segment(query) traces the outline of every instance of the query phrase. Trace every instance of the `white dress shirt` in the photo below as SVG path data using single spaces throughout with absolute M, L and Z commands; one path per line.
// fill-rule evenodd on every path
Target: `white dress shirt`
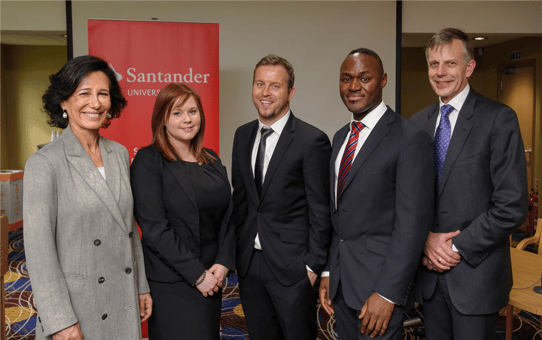
M 379 105 L 370 112 L 360 121 L 364 127 L 359 134 L 358 141 L 352 163 L 354 162 L 361 148 L 378 122 L 387 110 L 386 104 L 382 101 Z M 335 207 L 337 207 L 337 182 L 338 174 L 340 170 L 340 164 L 352 130 L 352 123 L 356 121 L 354 119 L 352 114 L 349 131 L 346 135 L 346 137 L 340 149 L 336 160 L 335 160 L 334 183 L 334 187 Z
M 459 112 L 464 104 L 470 90 L 470 86 L 469 84 L 457 95 L 446 104 L 453 106 L 454 110 L 448 116 L 450 121 L 451 131 L 450 138 L 452 137 L 453 133 L 458 117 Z M 437 130 L 440 123 L 442 106 L 445 104 L 439 96 L 439 111 L 435 127 L 435 134 Z M 452 248 L 455 252 L 459 252 L 456 246 L 452 242 Z
M 281 118 L 269 127 L 274 131 L 267 137 L 266 142 L 265 154 L 263 166 L 262 176 L 262 180 L 265 180 L 265 176 L 267 171 L 268 166 L 273 154 L 281 134 L 290 116 L 290 111 L 288 111 L 286 115 Z M 262 127 L 266 126 L 258 119 L 258 129 L 254 143 L 252 152 L 251 163 L 254 177 L 255 166 L 258 150 L 259 145 L 261 138 L 261 132 Z M 258 233 L 255 238 L 255 244 L 254 248 L 260 250 L 262 249 L 259 238 Z
M 453 106 L 454 110 L 448 116 L 450 121 L 451 131 L 450 137 L 452 136 L 458 117 L 459 112 L 461 109 L 468 95 L 470 87 L 468 83 L 467 86 L 457 95 L 446 104 Z M 444 104 L 439 96 L 439 112 L 438 114 L 434 132 L 435 134 L 439 125 L 441 117 L 441 109 Z

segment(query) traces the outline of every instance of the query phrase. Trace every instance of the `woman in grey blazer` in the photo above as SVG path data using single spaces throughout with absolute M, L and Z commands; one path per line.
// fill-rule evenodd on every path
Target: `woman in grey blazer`
M 57 73 L 50 77 L 51 83 L 43 97 L 44 107 L 49 117 L 49 125 L 67 129 L 60 137 L 30 157 L 25 166 L 23 205 L 24 237 L 27 265 L 38 314 L 36 329 L 36 339 L 70 340 L 141 339 L 140 323 L 148 318 L 152 311 L 152 301 L 145 275 L 141 244 L 133 216 L 133 203 L 130 185 L 128 152 L 122 145 L 99 136 L 99 129 L 110 124 L 111 120 L 119 117 L 126 103 L 114 74 L 105 61 L 97 57 L 83 56 L 71 60 Z

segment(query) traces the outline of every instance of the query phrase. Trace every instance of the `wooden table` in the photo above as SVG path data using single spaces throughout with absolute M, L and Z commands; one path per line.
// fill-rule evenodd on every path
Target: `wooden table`
M 515 288 L 523 288 L 531 286 L 541 278 L 542 272 L 542 255 L 532 253 L 514 248 L 511 248 L 511 255 L 513 275 L 514 285 L 510 293 L 510 301 L 507 307 L 506 326 L 506 340 L 512 340 L 512 334 L 513 306 L 529 312 L 542 316 L 542 294 L 534 293 L 533 288 L 529 288 L 520 290 Z M 539 287 L 540 281 L 537 285 Z

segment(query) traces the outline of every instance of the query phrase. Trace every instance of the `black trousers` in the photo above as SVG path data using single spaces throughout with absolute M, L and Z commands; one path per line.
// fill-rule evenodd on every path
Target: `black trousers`
M 310 281 L 307 277 L 291 286 L 284 286 L 278 282 L 269 269 L 261 251 L 255 249 L 249 268 L 245 277 L 239 277 L 239 287 L 241 301 L 248 329 L 250 340 L 315 340 L 317 335 L 316 314 L 316 301 Z
M 333 301 L 338 334 L 340 340 L 353 340 L 372 339 L 369 335 L 362 334 L 360 330 L 361 326 L 361 320 L 358 318 L 361 311 L 354 309 L 347 305 L 343 295 L 342 287 L 339 282 L 339 289 Z M 403 315 L 402 311 L 396 312 L 399 308 L 395 308 L 389 323 L 385 334 L 381 336 L 377 336 L 376 339 L 383 340 L 402 340 L 403 326 Z
M 429 300 L 424 300 L 423 305 L 423 311 L 427 340 L 491 340 L 495 339 L 495 331 L 498 313 L 483 315 L 466 315 L 462 314 L 454 307 L 449 294 L 445 275 L 441 274 L 437 281 L 437 286 L 433 295 Z
M 148 323 L 149 329 L 149 340 L 220 340 L 220 321 L 222 297 L 222 290 L 212 296 L 207 297 L 203 297 L 199 290 L 186 282 L 164 283 L 149 280 L 149 284 L 153 301 L 153 311 Z

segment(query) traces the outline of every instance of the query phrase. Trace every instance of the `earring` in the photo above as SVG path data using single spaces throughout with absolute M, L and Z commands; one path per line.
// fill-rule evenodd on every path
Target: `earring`
M 67 114 L 66 110 L 63 110 L 63 112 L 62 116 L 64 119 L 68 118 L 68 114 Z
M 106 115 L 107 119 L 111 119 L 112 117 L 110 113 L 109 113 Z

